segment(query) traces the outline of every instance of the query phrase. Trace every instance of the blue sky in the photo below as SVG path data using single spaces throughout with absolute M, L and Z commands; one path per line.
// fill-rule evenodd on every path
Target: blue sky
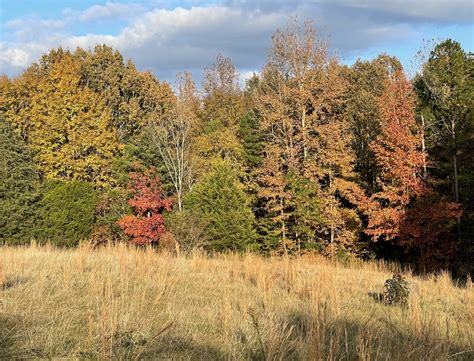
M 423 40 L 452 38 L 460 42 L 465 50 L 474 52 L 474 1 L 467 0 L 252 0 L 197 1 L 131 0 L 104 1 L 94 0 L 0 0 L 0 72 L 12 76 L 19 73 L 50 48 L 60 46 L 73 49 L 78 46 L 89 48 L 98 43 L 107 43 L 118 49 L 128 58 L 132 58 L 140 69 L 153 71 L 160 79 L 172 80 L 177 71 L 190 70 L 199 78 L 203 68 L 211 63 L 219 52 L 232 58 L 244 77 L 262 67 L 272 34 L 277 27 L 284 27 L 291 15 L 301 20 L 311 17 L 321 36 L 328 38 L 332 50 L 338 53 L 342 62 L 349 64 L 358 58 L 369 59 L 383 52 L 399 57 L 409 72 L 412 67 L 411 60 L 422 44 Z

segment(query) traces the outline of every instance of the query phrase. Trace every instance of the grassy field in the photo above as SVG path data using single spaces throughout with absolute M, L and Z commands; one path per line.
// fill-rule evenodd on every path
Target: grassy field
M 254 255 L 223 255 L 212 258 L 197 254 L 185 258 L 159 254 L 151 250 L 138 251 L 122 245 L 93 250 L 86 247 L 65 251 L 46 247 L 0 248 L 0 358 L 174 359 L 211 360 L 225 359 L 286 360 L 474 360 L 474 288 L 470 282 L 464 287 L 455 287 L 446 273 L 422 279 L 406 275 L 413 287 L 408 308 L 384 305 L 367 296 L 369 292 L 382 292 L 384 282 L 395 270 L 392 264 L 354 262 L 343 265 L 319 257 L 287 258 L 264 258 Z

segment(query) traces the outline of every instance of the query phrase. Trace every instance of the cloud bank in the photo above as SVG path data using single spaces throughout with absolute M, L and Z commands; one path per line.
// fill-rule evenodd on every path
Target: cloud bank
M 344 58 L 350 57 L 358 52 L 390 43 L 404 42 L 422 25 L 443 26 L 454 24 L 472 24 L 473 8 L 471 0 L 396 0 L 388 1 L 366 0 L 273 1 L 267 0 L 230 0 L 218 4 L 184 7 L 165 8 L 159 5 L 155 8 L 136 3 L 110 2 L 75 11 L 65 11 L 64 19 L 42 19 L 34 17 L 18 18 L 3 24 L 5 36 L 0 41 L 0 71 L 11 75 L 18 73 L 50 48 L 60 46 L 71 49 L 77 47 L 90 48 L 99 43 L 106 43 L 118 49 L 127 57 L 132 58 L 139 68 L 154 71 L 160 78 L 172 79 L 177 71 L 188 70 L 196 73 L 211 62 L 219 52 L 231 58 L 243 73 L 261 68 L 265 59 L 265 53 L 270 44 L 271 35 L 277 27 L 284 27 L 290 16 L 296 16 L 301 20 L 311 17 L 321 35 L 327 37 L 332 47 Z M 126 23 L 116 33 L 106 32 L 107 25 L 99 30 L 76 35 L 72 29 L 92 23 L 101 24 L 120 19 Z

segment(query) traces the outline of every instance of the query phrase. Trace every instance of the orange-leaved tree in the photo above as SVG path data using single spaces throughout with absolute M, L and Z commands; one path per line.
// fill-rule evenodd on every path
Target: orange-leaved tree
M 445 249 L 445 245 L 441 245 L 446 232 L 460 210 L 456 204 L 440 199 L 438 195 L 422 177 L 424 157 L 421 147 L 421 138 L 415 122 L 415 99 L 411 84 L 401 71 L 397 71 L 387 82 L 384 93 L 379 99 L 379 108 L 381 123 L 381 133 L 371 144 L 371 148 L 375 156 L 379 172 L 376 184 L 376 190 L 367 201 L 365 212 L 368 216 L 368 224 L 366 232 L 375 241 L 380 239 L 395 242 L 403 246 L 406 250 L 415 248 L 419 250 L 423 259 L 428 248 Z
M 371 204 L 368 210 L 369 218 L 367 233 L 375 239 L 383 238 L 388 241 L 400 236 L 400 225 L 404 217 L 407 207 L 414 197 L 420 196 L 426 191 L 426 187 L 419 175 L 423 162 L 423 155 L 418 146 L 419 142 L 416 131 L 415 114 L 414 115 L 415 99 L 410 82 L 405 78 L 402 72 L 396 72 L 391 79 L 387 80 L 385 91 L 379 99 L 379 109 L 381 121 L 381 133 L 371 144 L 371 148 L 375 156 L 377 165 L 380 170 L 376 185 L 377 190 L 371 197 Z
M 165 231 L 164 222 L 162 214 L 163 210 L 171 211 L 172 207 L 172 202 L 170 198 L 165 198 L 162 191 L 161 182 L 154 168 L 149 168 L 142 171 L 137 169 L 129 174 L 130 181 L 128 187 L 129 192 L 133 196 L 127 201 L 134 211 L 135 215 L 124 215 L 118 222 L 119 226 L 123 229 L 124 233 L 130 238 L 130 242 L 139 245 L 158 244 Z

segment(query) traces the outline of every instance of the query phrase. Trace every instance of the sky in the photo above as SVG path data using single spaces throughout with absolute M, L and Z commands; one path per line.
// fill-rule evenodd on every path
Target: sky
M 320 36 L 329 42 L 331 50 L 346 64 L 351 64 L 357 59 L 371 59 L 382 53 L 394 54 L 401 60 L 408 72 L 413 71 L 413 57 L 426 40 L 451 38 L 459 42 L 467 52 L 474 52 L 474 0 L 252 0 L 211 0 L 207 1 L 189 0 L 170 1 L 158 0 L 122 0 L 110 1 L 88 0 L 0 0 L 0 72 L 12 76 L 19 74 L 43 53 L 58 46 L 74 49 L 78 46 L 89 49 L 98 43 L 106 43 L 121 51 L 125 58 L 131 58 L 140 70 L 151 70 L 161 79 L 172 81 L 176 73 L 185 70 L 191 71 L 199 80 L 203 68 L 211 64 L 219 53 L 231 58 L 239 70 L 242 80 L 262 68 L 271 42 L 271 35 L 278 28 L 284 28 L 290 18 L 295 16 L 301 21 L 311 17 Z

